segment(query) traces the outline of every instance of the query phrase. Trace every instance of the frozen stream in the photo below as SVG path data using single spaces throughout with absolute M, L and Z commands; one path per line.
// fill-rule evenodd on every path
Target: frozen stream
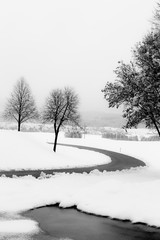
M 35 220 L 40 223 L 39 225 L 43 232 L 37 235 L 33 236 L 32 240 L 47 240 L 62 239 L 85 240 L 90 240 L 88 239 L 97 240 L 105 240 L 103 239 L 112 240 L 133 240 L 137 239 L 146 240 L 160 240 L 160 230 L 143 225 L 139 224 L 132 224 L 129 222 L 125 222 L 114 220 L 107 218 L 90 215 L 80 212 L 75 209 L 61 209 L 57 207 L 52 206 L 50 207 L 44 207 L 29 211 L 24 215 Z
M 145 239 L 156 240 L 160 239 L 160 231 L 143 225 L 134 225 L 129 222 L 125 222 L 112 220 L 107 218 L 90 215 L 80 212 L 74 209 L 61 209 L 52 205 L 51 207 L 42 207 L 37 209 L 31 210 L 25 213 L 25 217 L 32 219 L 39 223 L 39 226 L 42 231 L 37 234 L 32 236 L 28 235 L 22 235 L 14 236 L 10 235 L 0 236 L 0 240 L 53 240 L 67 239 L 80 240 L 87 239 L 99 240 L 103 239 L 112 240 L 120 240 Z M 131 167 L 144 166 L 145 164 L 137 159 L 121 154 L 105 150 L 86 147 L 74 146 L 79 148 L 86 149 L 103 153 L 110 156 L 113 161 L 109 164 L 98 166 L 101 171 L 105 170 L 112 171 L 124 169 L 127 169 Z M 27 171 L 22 171 L 15 173 L 20 176 L 22 172 L 25 176 Z M 39 174 L 39 171 L 34 171 L 33 175 L 35 176 Z M 85 170 L 81 168 L 75 170 L 82 172 Z M 72 173 L 75 169 L 64 170 L 68 172 L 71 171 Z M 8 174 L 13 174 L 13 171 L 9 171 Z M 87 172 L 91 171 L 90 167 Z

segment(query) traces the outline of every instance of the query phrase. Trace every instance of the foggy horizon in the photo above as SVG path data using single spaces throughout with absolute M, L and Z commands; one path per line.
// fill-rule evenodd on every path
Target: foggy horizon
M 0 75 L 0 106 L 2 110 L 5 103 L 17 81 L 22 77 L 28 82 L 38 107 L 42 107 L 50 91 L 56 88 L 62 88 L 66 86 L 72 87 L 79 96 L 80 102 L 80 112 L 106 112 L 117 113 L 121 110 L 107 108 L 107 103 L 101 91 L 104 87 L 107 81 L 114 81 L 115 77 L 113 72 L 117 66 L 118 61 L 123 60 L 129 62 L 132 55 L 131 51 L 137 42 L 142 40 L 143 36 L 150 30 L 151 26 L 150 21 L 153 15 L 156 1 L 150 0 L 124 0 L 104 1 L 90 0 L 78 2 L 72 0 L 66 1 L 42 1 L 44 0 L 36 1 L 9 0 L 0 3 L 0 26 L 1 40 L 0 49 L 1 53 L 0 58 L 0 64 L 1 68 Z

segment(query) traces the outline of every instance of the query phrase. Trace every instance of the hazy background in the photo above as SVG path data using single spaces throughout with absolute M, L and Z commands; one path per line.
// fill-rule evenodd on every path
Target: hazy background
M 142 38 L 149 30 L 151 26 L 150 22 L 156 5 L 154 0 L 13 0 L 0 0 L 0 107 L 2 111 L 7 98 L 12 90 L 13 86 L 19 78 L 23 76 L 28 82 L 31 88 L 38 106 L 42 106 L 47 95 L 54 88 L 66 86 L 72 86 L 80 96 L 80 110 L 84 112 L 115 112 L 116 110 L 109 111 L 107 107 L 107 103 L 103 98 L 101 91 L 104 87 L 107 81 L 113 81 L 115 77 L 113 71 L 116 67 L 119 60 L 129 61 L 131 57 L 131 49 L 137 41 L 141 41 Z

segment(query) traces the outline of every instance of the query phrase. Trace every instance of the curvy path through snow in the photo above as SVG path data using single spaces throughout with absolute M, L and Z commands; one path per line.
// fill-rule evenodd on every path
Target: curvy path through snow
M 70 173 L 74 172 L 79 173 L 87 172 L 88 173 L 96 169 L 100 171 L 105 171 L 103 170 L 110 171 L 114 171 L 118 170 L 129 169 L 133 167 L 145 166 L 145 163 L 142 161 L 130 156 L 115 152 L 97 148 L 83 146 L 66 144 L 58 144 L 62 146 L 75 147 L 81 149 L 93 151 L 98 152 L 110 157 L 111 158 L 111 162 L 107 164 L 94 166 L 90 167 L 70 168 L 59 169 L 41 170 L 29 170 L 13 171 L 15 170 L 9 171 L 0 171 L 0 175 L 4 174 L 8 177 L 12 177 L 12 175 L 23 176 L 27 175 L 31 175 L 35 177 L 39 177 L 41 172 L 43 172 L 47 174 L 53 174 L 53 172 L 65 172 Z M 48 144 L 52 144 L 54 143 L 50 143 Z

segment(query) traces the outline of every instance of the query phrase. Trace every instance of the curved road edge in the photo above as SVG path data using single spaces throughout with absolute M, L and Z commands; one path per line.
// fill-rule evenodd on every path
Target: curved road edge
M 20 176 L 31 175 L 37 178 L 40 176 L 41 172 L 43 172 L 47 174 L 52 174 L 55 172 L 60 172 L 73 173 L 73 172 L 77 173 L 81 173 L 85 172 L 88 173 L 96 169 L 102 172 L 105 170 L 108 171 L 114 171 L 128 169 L 142 166 L 146 166 L 146 164 L 142 161 L 133 157 L 123 154 L 107 150 L 96 148 L 84 146 L 75 145 L 67 144 L 59 144 L 61 143 L 57 144 L 61 146 L 73 147 L 86 150 L 94 151 L 105 155 L 110 157 L 111 158 L 111 162 L 107 164 L 99 165 L 88 167 L 68 168 L 55 169 L 51 169 L 29 170 L 23 170 L 15 171 L 17 170 L 4 171 L 0 171 L 0 175 L 4 174 L 8 177 L 12 177 L 13 175 Z M 54 144 L 49 142 L 48 144 Z

